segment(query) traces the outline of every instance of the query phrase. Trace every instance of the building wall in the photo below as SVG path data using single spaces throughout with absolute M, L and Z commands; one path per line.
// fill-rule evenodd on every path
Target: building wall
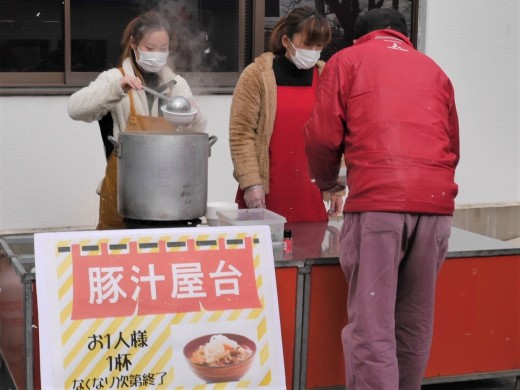
M 425 42 L 424 51 L 441 65 L 452 80 L 455 89 L 460 121 L 461 159 L 456 176 L 461 188 L 457 201 L 458 205 L 519 202 L 520 198 L 520 156 L 519 152 L 520 140 L 520 33 L 518 22 L 520 7 L 518 1 L 468 0 L 461 1 L 439 0 L 427 0 L 426 5 Z
M 520 205 L 519 149 L 520 145 L 520 34 L 517 22 L 520 18 L 520 7 L 517 0 L 422 0 L 420 48 L 439 63 L 450 77 L 455 87 L 461 127 L 461 159 L 456 178 L 460 186 L 457 207 L 468 209 L 475 205 Z M 47 229 L 81 229 L 94 227 L 97 222 L 98 200 L 95 189 L 103 175 L 105 161 L 98 125 L 72 121 L 66 111 L 68 96 L 0 96 L 0 234 Z M 228 118 L 231 95 L 204 95 L 197 98 L 208 119 L 208 133 L 220 138 L 213 147 L 209 163 L 208 201 L 233 201 L 237 185 L 232 176 L 232 166 L 228 150 Z
M 95 191 L 104 174 L 105 158 L 98 124 L 73 121 L 69 118 L 66 109 L 69 96 L 25 97 L 0 97 L 0 233 L 5 233 L 39 229 L 73 228 L 91 228 L 97 224 L 99 198 Z M 231 96 L 214 95 L 196 97 L 208 120 L 207 133 L 218 137 L 217 142 L 212 146 L 208 172 L 208 200 L 233 201 L 237 186 L 232 176 L 232 165 L 228 150 L 228 118 Z

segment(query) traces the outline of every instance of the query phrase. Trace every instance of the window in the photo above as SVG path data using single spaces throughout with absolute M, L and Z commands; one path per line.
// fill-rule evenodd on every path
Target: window
M 254 0 L 196 0 L 192 1 L 162 0 L 0 0 L 0 87 L 11 87 L 11 91 L 20 87 L 42 87 L 48 91 L 54 88 L 66 87 L 73 89 L 86 85 L 102 71 L 119 65 L 121 49 L 120 43 L 123 31 L 130 20 L 141 12 L 154 8 L 159 10 L 168 18 L 176 35 L 178 44 L 172 59 L 178 72 L 188 79 L 194 89 L 217 91 L 234 86 L 241 70 L 253 59 L 251 30 Z
M 33 81 L 30 75 L 37 72 L 51 75 L 55 72 L 64 71 L 64 57 L 59 53 L 63 51 L 64 38 L 62 33 L 64 24 L 61 1 L 56 0 L 43 2 L 19 0 L 1 0 L 0 5 L 0 71 L 8 76 L 2 78 L 2 82 L 9 80 L 17 73 L 11 74 L 9 72 L 22 72 L 26 75 L 21 80 Z M 46 80 L 52 80 L 54 76 L 49 76 Z
M 268 46 L 269 38 L 274 27 L 279 18 L 284 15 L 297 6 L 307 5 L 317 9 L 320 14 L 326 15 L 330 23 L 332 31 L 332 41 L 322 53 L 322 59 L 327 60 L 333 54 L 339 50 L 352 45 L 353 37 L 353 28 L 354 22 L 359 14 L 370 9 L 377 8 L 393 8 L 399 10 L 405 17 L 407 21 L 409 34 L 412 42 L 416 45 L 417 32 L 418 0 L 302 0 L 265 0 L 264 46 L 264 50 L 268 50 Z
M 266 50 L 271 31 L 280 17 L 296 6 L 305 5 L 313 6 L 329 18 L 333 32 L 333 40 L 321 57 L 326 60 L 335 52 L 351 44 L 353 22 L 359 12 L 376 7 L 395 7 L 407 17 L 412 43 L 416 41 L 418 0 L 0 0 L 0 88 L 0 93 L 67 93 L 86 85 L 102 71 L 119 65 L 122 33 L 129 21 L 138 14 L 152 8 L 159 9 L 169 20 L 178 38 L 178 44 L 173 56 L 176 71 L 186 78 L 195 92 L 231 92 L 242 70 L 257 55 Z

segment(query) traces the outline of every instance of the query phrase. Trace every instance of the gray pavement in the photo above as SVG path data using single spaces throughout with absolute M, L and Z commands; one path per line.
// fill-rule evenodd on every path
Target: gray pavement
M 422 385 L 422 390 L 520 390 L 520 383 L 517 383 L 516 377 L 510 377 L 508 378 L 502 378 L 479 380 L 468 381 L 462 382 L 446 383 L 426 385 Z
M 425 385 L 422 386 L 422 390 L 520 390 L 520 383 L 517 383 L 517 379 L 513 377 L 511 378 L 503 378 L 479 380 L 467 381 L 463 382 L 445 383 Z M 0 390 L 16 390 L 13 384 L 6 368 L 4 367 L 0 367 Z
M 0 390 L 15 390 L 15 388 L 8 371 L 7 369 L 1 360 L 0 361 Z

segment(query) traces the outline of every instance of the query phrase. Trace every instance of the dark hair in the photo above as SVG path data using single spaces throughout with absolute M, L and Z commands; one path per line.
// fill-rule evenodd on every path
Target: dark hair
M 358 16 L 354 24 L 354 39 L 357 39 L 366 34 L 372 31 L 383 29 L 393 29 L 407 36 L 407 26 L 405 18 L 400 12 L 392 8 L 374 8 Z
M 126 57 L 132 58 L 132 65 L 135 75 L 142 79 L 142 74 L 136 64 L 136 60 L 132 49 L 129 43 L 132 37 L 137 44 L 144 36 L 144 35 L 152 31 L 165 31 L 170 37 L 170 41 L 172 41 L 171 30 L 169 23 L 161 14 L 155 11 L 148 11 L 134 18 L 126 27 L 123 33 L 122 42 L 121 42 L 123 49 L 120 65 L 121 67 Z
M 294 9 L 278 21 L 272 32 L 269 43 L 269 48 L 272 53 L 279 55 L 285 54 L 285 48 L 282 44 L 282 39 L 283 35 L 287 35 L 291 40 L 295 33 L 303 33 L 305 39 L 305 43 L 310 45 L 320 43 L 325 46 L 331 41 L 331 32 L 330 27 L 326 18 L 318 13 L 315 9 L 307 6 L 302 6 Z

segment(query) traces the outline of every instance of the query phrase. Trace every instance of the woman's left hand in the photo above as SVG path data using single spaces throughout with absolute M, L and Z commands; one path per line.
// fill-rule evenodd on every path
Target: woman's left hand
M 328 211 L 329 215 L 334 216 L 338 216 L 342 214 L 343 208 L 343 199 L 342 195 L 336 194 L 331 194 L 329 200 L 329 209 Z
M 191 122 L 186 125 L 186 130 L 191 131 L 195 131 L 204 132 L 206 127 L 206 122 L 202 115 L 200 108 L 200 107 L 193 97 L 186 97 L 186 99 L 190 102 L 191 106 L 197 109 L 197 113 L 195 114 L 194 118 Z M 193 128 L 198 127 L 195 129 Z

